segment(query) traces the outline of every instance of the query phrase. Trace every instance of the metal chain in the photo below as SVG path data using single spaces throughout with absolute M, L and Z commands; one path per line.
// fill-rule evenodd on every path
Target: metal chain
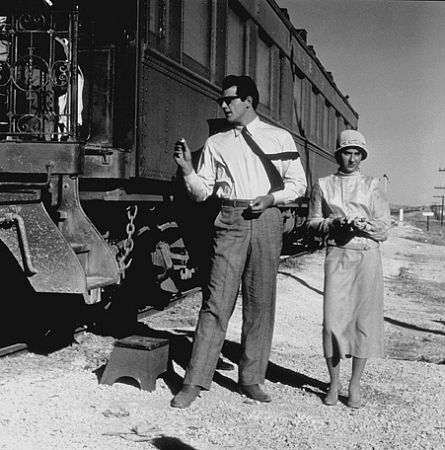
M 119 256 L 118 261 L 121 274 L 123 280 L 125 277 L 125 272 L 130 266 L 132 262 L 132 259 L 130 259 L 126 262 L 127 259 L 134 247 L 134 242 L 132 238 L 135 231 L 134 221 L 137 215 L 138 211 L 137 205 L 133 205 L 126 208 L 129 221 L 126 226 L 127 237 L 123 243 L 123 253 Z

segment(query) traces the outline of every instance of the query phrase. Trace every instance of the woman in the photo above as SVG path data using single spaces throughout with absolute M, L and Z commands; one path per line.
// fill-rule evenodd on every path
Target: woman
M 388 202 L 378 186 L 378 179 L 361 174 L 359 170 L 360 163 L 368 157 L 364 136 L 356 130 L 345 130 L 340 133 L 338 147 L 334 155 L 340 167 L 337 173 L 318 180 L 312 192 L 308 225 L 311 230 L 327 238 L 325 269 L 323 320 L 323 349 L 330 378 L 330 388 L 324 400 L 325 404 L 331 406 L 337 404 L 340 387 L 340 360 L 346 357 L 352 357 L 352 374 L 349 385 L 348 406 L 354 408 L 361 407 L 360 382 L 368 356 L 383 357 L 383 278 L 379 242 L 386 240 L 387 234 L 390 227 L 390 212 Z

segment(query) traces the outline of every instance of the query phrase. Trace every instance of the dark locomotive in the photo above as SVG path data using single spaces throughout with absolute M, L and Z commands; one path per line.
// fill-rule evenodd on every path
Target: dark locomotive
M 3 0 L 0 9 L 0 238 L 4 285 L 1 343 L 28 339 L 21 329 L 33 329 L 33 335 L 44 334 L 59 321 L 30 326 L 36 316 L 49 318 L 59 311 L 81 324 L 85 310 L 116 310 L 116 322 L 149 306 L 163 308 L 174 296 L 199 284 L 205 272 L 209 223 L 218 206 L 213 199 L 199 206 L 189 201 L 181 188 L 172 156 L 173 143 L 183 135 L 197 154 L 206 137 L 224 124 L 216 101 L 225 74 L 249 74 L 256 80 L 260 93 L 259 113 L 262 118 L 289 130 L 295 138 L 310 184 L 335 168 L 333 153 L 338 132 L 346 128 L 357 128 L 358 116 L 315 55 L 314 49 L 306 43 L 306 30 L 296 29 L 274 0 L 131 0 L 125 3 L 100 0 Z M 286 232 L 283 253 L 303 249 L 305 242 L 301 229 L 307 209 L 306 197 L 282 209 Z

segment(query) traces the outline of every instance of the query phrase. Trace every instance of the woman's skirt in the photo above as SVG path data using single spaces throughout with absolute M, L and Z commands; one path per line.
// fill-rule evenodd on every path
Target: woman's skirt
M 384 355 L 383 293 L 383 278 L 381 258 L 379 248 L 364 250 L 347 249 L 333 246 L 329 246 L 327 250 L 325 264 L 324 301 L 323 342 L 324 357 L 329 358 L 342 358 L 350 356 L 361 358 L 380 357 Z

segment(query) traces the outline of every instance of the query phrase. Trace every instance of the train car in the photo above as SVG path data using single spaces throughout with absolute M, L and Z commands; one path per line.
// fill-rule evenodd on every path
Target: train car
M 335 168 L 333 153 L 338 132 L 346 128 L 357 128 L 358 116 L 316 56 L 304 30 L 295 28 L 284 10 L 273 0 L 130 0 L 124 3 L 101 0 L 3 0 L 0 8 L 0 233 L 3 267 L 8 267 L 5 278 L 13 293 L 19 288 L 32 298 L 56 298 L 59 305 L 72 295 L 86 304 L 131 304 L 130 310 L 140 310 L 149 305 L 162 308 L 176 295 L 200 283 L 208 232 L 206 227 L 218 204 L 193 205 L 184 194 L 172 155 L 174 142 L 184 136 L 197 155 L 207 136 L 220 128 L 223 116 L 216 102 L 225 74 L 248 74 L 256 80 L 260 94 L 258 112 L 262 119 L 289 130 L 295 139 L 310 184 Z M 307 197 L 283 209 L 287 243 L 291 248 L 302 236 L 298 229 L 307 213 Z

